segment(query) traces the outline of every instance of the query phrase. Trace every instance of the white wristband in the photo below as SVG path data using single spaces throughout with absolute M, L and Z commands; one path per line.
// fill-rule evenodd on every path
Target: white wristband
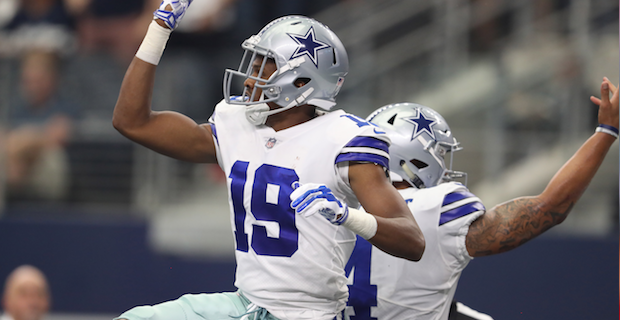
M 348 218 L 341 224 L 358 235 L 367 240 L 375 236 L 378 226 L 376 218 L 373 215 L 360 210 L 351 208 L 349 207 L 349 211 Z
M 610 135 L 617 139 L 618 139 L 619 135 L 617 131 L 618 129 L 612 126 L 600 124 L 596 129 L 595 132 L 602 132 Z
M 136 54 L 136 57 L 144 61 L 154 65 L 158 65 L 172 30 L 158 25 L 154 19 L 149 26 L 146 34 Z

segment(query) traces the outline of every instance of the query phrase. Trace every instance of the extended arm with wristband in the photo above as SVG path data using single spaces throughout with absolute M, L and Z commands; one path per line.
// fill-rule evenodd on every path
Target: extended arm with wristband
M 606 77 L 601 85 L 601 98 L 591 97 L 591 101 L 599 106 L 599 125 L 593 134 L 565 164 L 557 172 L 540 195 L 528 197 L 520 197 L 495 206 L 471 224 L 466 239 L 466 246 L 469 253 L 472 257 L 476 257 L 497 254 L 513 249 L 541 234 L 550 228 L 564 221 L 575 204 L 584 192 L 600 166 L 610 148 L 617 138 L 619 122 L 619 91 Z M 610 100 L 610 91 L 613 95 Z
M 164 0 L 161 4 L 136 55 L 130 64 L 123 79 L 116 104 L 114 108 L 112 123 L 115 129 L 129 139 L 161 154 L 180 160 L 198 163 L 213 163 L 217 161 L 215 144 L 209 124 L 198 124 L 192 119 L 180 113 L 166 110 L 162 111 L 155 111 L 151 109 L 156 71 L 158 63 L 171 31 L 177 26 L 189 4 L 189 0 L 179 1 Z M 162 11 L 170 12 L 168 20 L 161 20 L 167 16 Z

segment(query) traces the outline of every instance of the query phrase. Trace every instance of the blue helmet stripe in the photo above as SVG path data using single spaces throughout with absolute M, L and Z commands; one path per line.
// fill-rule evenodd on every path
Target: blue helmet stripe
M 382 166 L 387 169 L 389 169 L 389 159 L 385 157 L 379 155 L 368 153 L 343 153 L 338 155 L 336 159 L 335 163 L 350 161 L 371 162 Z
M 441 214 L 439 222 L 440 226 L 446 223 L 462 217 L 478 211 L 484 211 L 485 209 L 484 205 L 480 202 L 473 202 L 456 208 Z

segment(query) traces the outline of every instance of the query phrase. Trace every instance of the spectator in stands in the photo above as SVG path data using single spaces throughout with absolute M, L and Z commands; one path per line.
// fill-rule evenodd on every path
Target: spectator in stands
M 70 54 L 75 50 L 76 46 L 74 27 L 74 20 L 70 14 L 65 8 L 64 3 L 60 0 L 23 0 L 19 1 L 7 0 L 0 8 L 4 10 L 0 19 L 0 54 L 6 56 L 18 56 L 24 52 L 35 48 L 53 51 L 63 54 Z
M 137 23 L 147 0 L 64 0 L 69 11 L 76 17 L 80 51 L 85 54 L 105 53 L 110 55 L 122 64 L 129 63 L 135 52 L 135 48 L 139 45 L 145 30 L 140 29 L 139 33 L 134 32 L 138 25 Z
M 69 103 L 59 97 L 57 88 L 59 77 L 59 59 L 57 54 L 45 51 L 32 51 L 24 55 L 21 64 L 20 87 L 20 97 L 11 106 L 8 117 L 7 154 L 7 185 L 8 201 L 15 200 L 61 200 L 66 196 L 69 185 L 69 175 L 68 162 L 64 147 L 70 137 L 72 123 L 78 116 L 78 111 Z
M 48 284 L 45 276 L 38 268 L 28 265 L 23 265 L 18 267 L 7 277 L 2 298 L 2 308 L 4 312 L 0 318 L 0 320 L 40 320 L 46 315 L 50 307 L 51 299 Z

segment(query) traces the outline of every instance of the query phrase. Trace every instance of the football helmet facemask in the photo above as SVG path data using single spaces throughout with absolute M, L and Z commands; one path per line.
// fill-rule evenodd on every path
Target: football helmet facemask
M 348 72 L 348 57 L 343 45 L 336 35 L 326 26 L 311 18 L 296 15 L 278 18 L 268 24 L 257 34 L 252 36 L 243 42 L 242 47 L 245 51 L 238 70 L 226 69 L 223 86 L 226 103 L 246 105 L 246 118 L 255 125 L 263 125 L 268 116 L 300 105 L 308 104 L 316 106 L 324 110 L 329 110 L 336 104 L 335 99 Z M 253 90 L 238 89 L 244 90 L 242 95 L 232 96 L 233 87 L 246 79 L 256 80 Z M 267 78 L 263 73 L 267 61 L 275 62 L 277 70 Z M 263 60 L 256 75 L 253 71 L 253 62 Z M 282 108 L 272 110 L 267 106 L 267 102 L 273 102 Z M 302 87 L 295 84 L 299 81 L 305 83 Z
M 453 152 L 461 150 L 448 125 L 443 117 L 431 108 L 413 103 L 396 103 L 379 108 L 370 115 L 366 120 L 385 130 L 392 141 L 389 149 L 390 157 L 390 172 L 392 181 L 406 181 L 413 186 L 419 188 L 431 187 L 447 181 L 452 181 L 457 178 L 464 178 L 466 183 L 467 173 L 451 170 Z M 445 155 L 450 153 L 450 165 L 446 168 Z

